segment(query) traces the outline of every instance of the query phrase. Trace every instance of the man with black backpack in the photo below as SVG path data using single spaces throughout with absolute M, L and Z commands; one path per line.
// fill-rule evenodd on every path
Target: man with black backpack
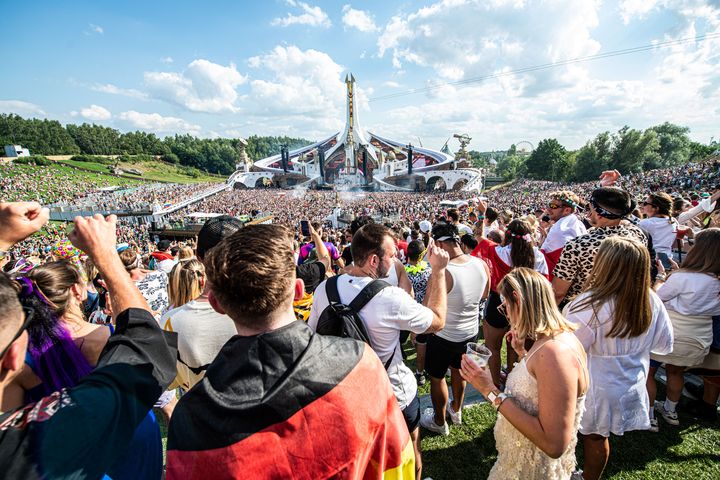
M 419 304 L 403 290 L 378 279 L 385 277 L 394 264 L 396 246 L 390 230 L 380 224 L 367 224 L 357 231 L 353 238 L 351 246 L 354 265 L 347 270 L 347 274 L 327 280 L 316 289 L 308 325 L 320 333 L 363 339 L 371 346 L 385 366 L 396 397 L 402 411 L 414 444 L 418 477 L 421 469 L 418 435 L 420 412 L 416 381 L 413 372 L 403 363 L 400 341 L 400 332 L 404 330 L 419 334 L 436 332 L 444 328 L 447 305 L 445 272 L 449 257 L 445 251 L 431 244 L 428 249 L 428 257 L 433 272 L 428 282 L 424 305 Z M 353 311 L 360 318 L 354 318 Z

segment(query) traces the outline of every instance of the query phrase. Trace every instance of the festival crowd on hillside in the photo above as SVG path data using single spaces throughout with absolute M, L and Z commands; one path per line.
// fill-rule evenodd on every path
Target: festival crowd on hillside
M 99 215 L 75 219 L 72 229 L 47 225 L 49 211 L 34 200 L 0 202 L 0 418 L 0 476 L 8 478 L 292 478 L 401 479 L 424 478 L 421 434 L 447 436 L 462 423 L 468 383 L 485 399 L 498 412 L 494 432 L 497 457 L 489 479 L 599 479 L 612 456 L 609 437 L 639 431 L 658 432 L 688 422 L 716 422 L 720 380 L 720 162 L 707 162 L 623 177 L 616 171 L 604 171 L 598 182 L 566 185 L 524 180 L 470 199 L 464 192 L 390 193 L 265 190 L 223 192 L 184 209 L 175 219 L 196 211 L 222 214 L 206 221 L 195 239 L 149 242 L 148 226 Z M 703 382 L 695 401 L 682 396 L 691 374 Z M 269 214 L 273 224 L 248 225 L 237 217 Z M 420 410 L 419 387 L 429 384 L 431 408 Z M 197 194 L 207 185 L 178 189 L 178 195 Z M 166 457 L 159 423 L 168 424 Z M 445 200 L 467 200 L 454 209 L 439 204 Z M 658 369 L 664 369 L 665 388 L 657 389 Z M 345 227 L 328 220 L 349 219 Z M 130 192 L 123 202 L 137 202 Z

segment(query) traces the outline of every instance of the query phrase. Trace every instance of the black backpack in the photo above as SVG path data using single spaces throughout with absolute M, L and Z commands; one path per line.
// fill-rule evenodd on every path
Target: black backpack
M 372 281 L 362 289 L 358 295 L 347 306 L 341 302 L 337 285 L 339 276 L 335 276 L 328 279 L 325 287 L 329 304 L 320 315 L 315 333 L 323 335 L 328 335 L 358 340 L 368 344 L 372 347 L 368 333 L 363 321 L 359 315 L 360 310 L 378 293 L 385 288 L 390 286 L 387 282 L 377 279 Z M 394 353 L 385 364 L 385 370 L 389 367 L 393 357 Z

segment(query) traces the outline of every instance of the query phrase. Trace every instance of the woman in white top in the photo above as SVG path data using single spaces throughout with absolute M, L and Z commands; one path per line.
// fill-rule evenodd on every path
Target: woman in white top
M 720 228 L 709 228 L 697 234 L 694 246 L 688 254 L 680 269 L 668 277 L 666 282 L 657 289 L 657 294 L 664 303 L 672 322 L 674 333 L 673 352 L 668 355 L 652 355 L 653 364 L 647 384 L 651 402 L 656 394 L 654 374 L 660 364 L 664 362 L 667 375 L 667 395 L 665 401 L 651 403 L 668 424 L 679 425 L 676 409 L 684 384 L 684 369 L 703 363 L 713 341 L 712 316 L 720 315 Z
M 577 327 L 575 334 L 587 352 L 590 383 L 580 429 L 584 446 L 584 480 L 599 479 L 607 463 L 610 451 L 608 438 L 610 434 L 623 435 L 626 431 L 650 429 L 649 401 L 646 385 L 650 364 L 650 352 L 669 353 L 672 347 L 672 329 L 666 310 L 661 301 L 651 290 L 649 253 L 645 246 L 633 240 L 615 236 L 603 240 L 597 254 L 589 280 L 590 289 L 573 300 L 565 309 L 567 319 Z
M 671 217 L 671 213 L 673 205 L 672 199 L 667 193 L 661 192 L 648 194 L 642 205 L 643 213 L 648 217 L 639 222 L 638 226 L 648 233 L 652 238 L 654 248 L 665 269 L 671 269 L 670 259 L 672 259 L 672 249 L 677 237 L 677 223 Z
M 569 479 L 576 465 L 575 446 L 589 380 L 584 349 L 572 332 L 575 328 L 565 320 L 557 308 L 549 281 L 535 270 L 520 267 L 509 272 L 498 285 L 498 291 L 503 297 L 502 307 L 506 312 L 512 329 L 510 333 L 511 345 L 522 359 L 508 376 L 505 392 L 501 393 L 496 387 L 489 369 L 479 367 L 467 355 L 463 355 L 461 375 L 489 400 L 499 413 L 494 430 L 498 457 L 489 475 L 489 480 L 510 479 L 537 480 Z M 536 341 L 528 352 L 524 347 L 526 337 Z

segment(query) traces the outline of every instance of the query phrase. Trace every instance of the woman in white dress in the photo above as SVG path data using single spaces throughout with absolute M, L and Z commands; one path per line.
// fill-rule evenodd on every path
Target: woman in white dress
M 590 383 L 580 428 L 584 449 L 584 480 L 599 479 L 608 461 L 610 451 L 609 434 L 621 435 L 631 430 L 646 430 L 650 428 L 649 401 L 646 385 L 650 364 L 650 352 L 667 353 L 672 349 L 672 328 L 666 310 L 661 301 L 651 290 L 650 273 L 650 258 L 647 248 L 638 242 L 622 237 L 609 237 L 601 243 L 588 281 L 589 289 L 570 303 L 565 309 L 566 319 L 577 327 L 575 334 L 586 350 L 590 377 Z
M 587 388 L 589 382 L 584 349 L 572 333 L 574 329 L 558 311 L 550 283 L 543 275 L 529 268 L 519 267 L 508 273 L 498 285 L 498 292 L 503 298 L 502 306 L 512 327 L 508 337 L 521 360 L 508 376 L 505 392 L 501 393 L 495 386 L 489 369 L 480 367 L 466 355 L 462 358 L 461 375 L 489 400 L 499 413 L 494 431 L 498 456 L 489 476 L 490 480 L 520 479 L 527 480 L 551 480 L 570 479 L 576 465 L 575 446 Z M 524 347 L 526 337 L 535 341 L 528 352 Z
M 652 354 L 653 363 L 647 385 L 651 402 L 655 398 L 656 389 L 654 374 L 660 364 L 664 362 L 667 375 L 666 398 L 664 402 L 650 403 L 669 425 L 680 425 L 676 410 L 683 389 L 685 368 L 702 364 L 709 352 L 713 339 L 712 316 L 720 315 L 720 234 L 720 228 L 708 228 L 697 234 L 694 247 L 690 251 L 680 269 L 670 275 L 665 282 L 656 291 L 667 310 L 674 329 L 674 340 L 672 353 L 665 355 Z

